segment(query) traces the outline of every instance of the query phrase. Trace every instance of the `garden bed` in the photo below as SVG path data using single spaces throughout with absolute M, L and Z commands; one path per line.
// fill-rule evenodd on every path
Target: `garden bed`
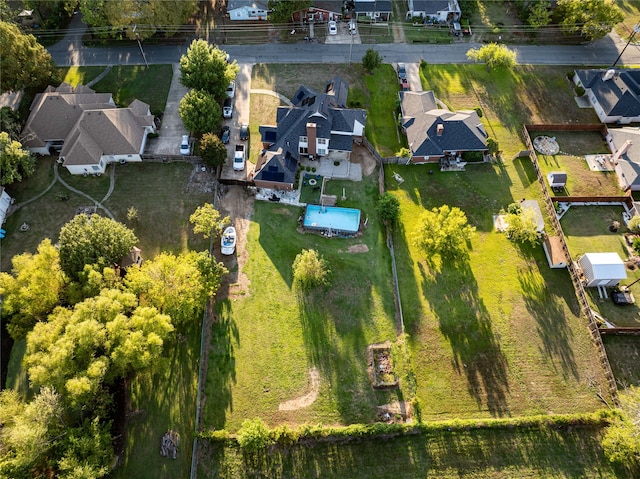
M 367 349 L 368 363 L 370 371 L 372 386 L 379 389 L 394 388 L 398 387 L 399 381 L 397 376 L 394 371 L 391 353 L 391 345 L 388 341 L 384 343 L 371 345 Z

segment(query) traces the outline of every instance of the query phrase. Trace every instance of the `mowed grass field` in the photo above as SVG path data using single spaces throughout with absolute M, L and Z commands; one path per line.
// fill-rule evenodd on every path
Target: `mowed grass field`
M 525 198 L 539 199 L 539 183 L 520 184 L 515 165 L 508 163 L 504 165 L 483 164 L 467 166 L 467 171 L 458 173 L 439 172 L 426 176 L 425 167 L 387 166 L 387 179 L 392 169 L 406 180 L 399 187 L 393 179 L 387 181 L 387 187 L 401 202 L 402 226 L 394 235 L 405 324 L 409 335 L 417 383 L 417 395 L 423 420 L 562 413 L 594 410 L 603 405 L 596 395 L 606 387 L 585 322 L 580 316 L 572 285 L 565 270 L 550 270 L 541 247 L 514 244 L 493 230 L 492 216 L 511 202 Z M 467 261 L 443 262 L 436 258 L 429 258 L 412 244 L 421 212 L 443 204 L 459 207 L 467 214 L 470 224 L 478 228 Z M 519 168 L 532 169 L 530 163 Z

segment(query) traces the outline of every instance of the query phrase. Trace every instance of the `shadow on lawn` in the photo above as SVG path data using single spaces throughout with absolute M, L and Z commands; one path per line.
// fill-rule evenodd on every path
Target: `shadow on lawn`
M 526 477 L 631 477 L 623 471 L 618 471 L 604 457 L 599 438 L 599 428 L 583 428 L 490 430 L 450 431 L 436 431 L 423 435 L 378 439 L 365 439 L 349 442 L 328 442 L 271 449 L 254 454 L 243 453 L 239 447 L 218 447 L 204 442 L 201 452 L 206 459 L 200 463 L 202 472 L 208 477 L 232 478 L 249 477 L 311 477 L 338 478 L 393 477 L 399 479 L 432 476 L 468 476 L 504 477 L 512 475 Z
M 232 314 L 231 302 L 228 298 L 215 304 L 215 314 L 217 318 L 211 328 L 211 336 L 209 348 L 209 358 L 205 394 L 206 407 L 202 407 L 207 417 L 203 417 L 202 424 L 214 429 L 223 429 L 226 423 L 226 411 L 232 408 L 232 385 L 236 383 L 234 349 L 240 342 L 239 332 Z
M 509 390 L 506 358 L 502 352 L 497 338 L 492 329 L 491 318 L 478 292 L 478 285 L 467 261 L 444 262 L 440 270 L 427 271 L 425 265 L 420 263 L 424 296 L 429 300 L 433 313 L 439 322 L 441 334 L 450 342 L 453 356 L 452 365 L 454 370 L 466 375 L 468 392 L 474 397 L 479 407 L 485 402 L 488 410 L 494 416 L 509 415 L 506 396 Z
M 552 294 L 549 288 L 550 283 L 543 277 L 526 268 L 519 268 L 518 278 L 527 309 L 537 322 L 536 332 L 542 341 L 541 357 L 546 358 L 553 364 L 557 372 L 559 364 L 563 377 L 571 376 L 577 380 L 579 376 L 572 347 L 572 332 L 569 326 L 566 315 L 559 301 L 558 297 Z

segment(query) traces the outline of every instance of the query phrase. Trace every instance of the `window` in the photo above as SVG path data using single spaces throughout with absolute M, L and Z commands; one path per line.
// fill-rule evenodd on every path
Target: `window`
M 327 145 L 328 141 L 327 139 L 323 138 L 318 138 L 317 140 L 317 144 L 320 145 Z
M 95 171 L 99 171 L 99 167 L 96 165 L 92 165 L 92 169 Z
M 308 137 L 306 136 L 300 136 L 299 139 L 299 143 L 304 143 L 304 144 L 308 143 Z
M 306 147 L 301 147 L 303 146 L 299 147 L 299 153 L 302 154 L 307 154 L 308 152 L 308 148 Z

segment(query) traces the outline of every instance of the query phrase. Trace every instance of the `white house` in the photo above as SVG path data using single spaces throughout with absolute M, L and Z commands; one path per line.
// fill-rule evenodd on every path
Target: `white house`
M 460 19 L 461 15 L 461 11 L 457 0 L 408 0 L 407 20 L 413 17 L 421 17 L 425 19 L 430 19 L 435 22 L 451 23 Z
M 268 13 L 267 1 L 245 0 L 228 0 L 227 5 L 227 10 L 230 20 L 266 20 Z
M 10 206 L 13 202 L 13 200 L 6 191 L 6 189 L 2 186 L 0 186 L 0 227 L 4 223 L 8 210 Z
M 602 123 L 610 123 L 627 124 L 640 121 L 640 71 L 632 69 L 590 69 L 586 70 L 575 70 L 573 80 L 576 85 L 584 88 L 585 94 Z
M 616 287 L 620 281 L 627 278 L 626 270 L 624 263 L 618 254 L 614 252 L 608 252 L 604 253 L 585 253 L 578 261 L 584 275 L 583 285 L 587 287 Z
M 64 82 L 59 88 L 49 87 L 44 93 L 37 96 L 32 105 L 30 114 L 22 135 L 24 139 L 23 145 L 34 153 L 47 155 L 60 152 L 59 160 L 71 174 L 102 174 L 109 163 L 125 161 L 129 162 L 140 161 L 145 148 L 148 134 L 155 132 L 154 120 L 148 104 L 135 99 L 127 108 L 117 108 L 110 94 L 96 93 L 89 88 L 81 85 L 75 88 Z

